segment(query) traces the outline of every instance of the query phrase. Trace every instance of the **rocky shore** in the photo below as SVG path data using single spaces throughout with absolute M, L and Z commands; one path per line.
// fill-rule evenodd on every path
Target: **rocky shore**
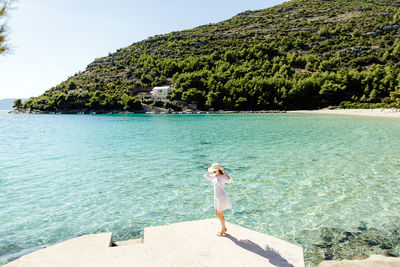
M 216 111 L 210 111 L 192 110 L 188 109 L 183 111 L 176 111 L 169 109 L 148 106 L 146 105 L 143 110 L 135 111 L 132 112 L 123 110 L 74 110 L 43 111 L 28 108 L 26 109 L 16 109 L 9 111 L 9 113 L 16 114 L 222 114 L 245 113 L 278 113 L 301 114 L 319 114 L 342 115 L 373 116 L 371 117 L 387 117 L 400 118 L 400 109 L 336 109 L 306 110 L 295 110 L 291 111 L 279 110 L 267 110 L 233 111 L 220 110 Z
M 26 109 L 15 109 L 8 112 L 8 113 L 15 114 L 140 114 L 147 113 L 143 110 L 144 111 L 139 111 L 131 112 L 122 110 L 102 111 L 98 110 L 94 111 L 88 110 L 65 110 L 51 111 L 47 111 L 37 110 L 28 108 Z
M 244 113 L 286 113 L 286 111 L 278 110 L 271 110 L 249 111 L 226 111 L 222 110 L 216 111 L 200 111 L 196 110 L 174 111 L 170 109 L 157 108 L 147 109 L 132 112 L 121 110 L 113 110 L 109 111 L 95 110 L 97 111 L 89 110 L 68 110 L 48 111 L 44 111 L 32 109 L 16 109 L 9 111 L 9 113 L 16 114 L 221 114 Z

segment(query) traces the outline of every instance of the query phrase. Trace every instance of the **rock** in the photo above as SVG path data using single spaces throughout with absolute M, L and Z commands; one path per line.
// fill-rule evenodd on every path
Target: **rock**
M 380 255 L 371 255 L 369 258 L 365 259 L 348 260 L 336 261 L 326 261 L 322 262 L 317 266 L 320 267 L 345 267 L 372 266 L 378 267 L 380 266 L 384 267 L 385 266 L 389 267 L 391 266 L 395 267 L 396 266 L 400 266 L 400 258 L 388 257 L 387 257 Z
M 363 48 L 357 47 L 351 47 L 349 48 L 343 49 L 336 52 L 336 54 L 354 53 L 359 53 L 363 51 Z
M 400 28 L 400 25 L 394 25 L 390 26 L 386 26 L 381 30 L 384 31 L 388 31 L 395 30 Z
M 400 29 L 400 25 L 393 25 L 389 26 L 385 26 L 385 27 L 374 32 L 370 32 L 364 35 L 364 37 L 376 36 L 377 35 L 382 35 L 384 32 L 389 31 Z
M 192 45 L 196 47 L 201 47 L 205 45 L 204 43 L 200 42 L 193 42 Z
M 287 7 L 277 9 L 276 11 L 279 13 L 283 12 L 287 12 L 292 10 L 295 9 L 296 5 L 292 5 Z
M 236 17 L 241 18 L 246 17 L 254 12 L 249 10 L 247 11 L 245 11 L 240 13 L 236 15 Z
M 368 229 L 366 225 L 362 223 L 357 229 L 356 231 L 348 231 L 337 228 L 323 228 L 321 231 L 321 241 L 314 243 L 312 247 L 306 250 L 306 258 L 314 264 L 317 264 L 324 260 L 342 260 L 346 259 L 350 260 L 356 257 L 365 257 L 374 254 L 379 254 L 389 256 L 400 257 L 400 231 L 396 228 L 389 230 L 385 229 L 383 230 L 373 229 L 375 228 Z
M 372 7 L 360 7 L 355 10 L 359 11 L 368 11 L 372 10 Z
M 153 54 L 156 55 L 167 55 L 171 54 L 172 51 L 170 50 L 161 50 L 157 51 L 154 51 Z
M 368 37 L 378 35 L 378 33 L 376 32 L 369 32 L 365 34 L 364 37 Z

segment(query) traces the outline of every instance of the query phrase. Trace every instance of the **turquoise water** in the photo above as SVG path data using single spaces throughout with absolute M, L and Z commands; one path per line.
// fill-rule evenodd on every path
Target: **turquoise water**
M 304 114 L 230 114 L 162 115 L 14 115 L 1 112 L 0 120 L 0 264 L 33 250 L 83 234 L 112 231 L 116 241 L 143 236 L 143 227 L 213 217 L 213 186 L 202 176 L 211 163 L 218 162 L 225 168 L 234 180 L 234 186 L 225 186 L 234 208 L 224 213 L 228 221 L 302 245 L 305 249 L 319 238 L 319 230 L 323 227 L 355 228 L 362 222 L 380 229 L 400 223 L 400 119 Z

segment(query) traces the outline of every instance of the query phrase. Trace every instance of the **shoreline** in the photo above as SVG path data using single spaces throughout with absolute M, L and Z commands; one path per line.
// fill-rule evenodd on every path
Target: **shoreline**
M 299 110 L 287 111 L 288 114 L 318 114 L 339 115 L 351 115 L 358 116 L 379 117 L 396 118 L 400 118 L 400 109 L 384 109 L 380 108 L 378 109 L 335 109 L 329 110 L 331 109 L 309 110 Z
M 275 114 L 280 114 L 284 113 L 291 114 L 312 114 L 335 115 L 347 115 L 362 116 L 377 117 L 396 118 L 400 118 L 400 109 L 393 108 L 389 109 L 377 108 L 379 109 L 330 109 L 308 110 L 261 110 L 239 111 L 230 111 L 226 110 L 212 111 L 203 111 L 199 110 L 195 111 L 148 111 L 140 111 L 132 112 L 115 110 L 111 111 L 81 111 L 73 110 L 67 111 L 67 110 L 52 112 L 53 111 L 48 111 L 28 110 L 20 109 L 5 111 L 11 114 L 79 114 L 86 115 L 109 114 L 179 114 L 258 114 L 262 113 Z
M 224 114 L 247 113 L 285 113 L 288 111 L 282 110 L 262 110 L 252 111 L 254 110 L 246 111 L 226 111 L 228 110 L 210 111 L 197 110 L 195 111 L 191 110 L 181 111 L 143 111 L 145 110 L 132 112 L 128 111 L 113 110 L 107 111 L 93 111 L 83 110 L 85 111 L 77 110 L 71 110 L 49 111 L 45 111 L 25 109 L 15 109 L 7 112 L 10 114 L 49 114 L 53 115 L 68 114 L 88 115 L 111 114 Z

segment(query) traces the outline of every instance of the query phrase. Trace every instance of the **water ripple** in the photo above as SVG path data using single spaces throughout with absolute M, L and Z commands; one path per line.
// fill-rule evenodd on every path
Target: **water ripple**
M 116 241 L 142 236 L 144 227 L 182 221 L 213 217 L 212 185 L 202 177 L 210 163 L 219 162 L 234 178 L 234 185 L 226 187 L 234 208 L 226 212 L 226 220 L 300 244 L 307 249 L 319 239 L 319 230 L 325 227 L 336 227 L 352 230 L 364 222 L 376 228 L 383 228 L 400 220 L 400 162 L 397 149 L 400 145 L 400 121 L 378 118 L 365 118 L 338 116 L 267 114 L 197 115 L 126 115 L 75 116 L 71 115 L 13 115 L 1 113 L 0 118 L 0 205 L 0 264 L 38 248 L 84 234 L 113 231 Z

